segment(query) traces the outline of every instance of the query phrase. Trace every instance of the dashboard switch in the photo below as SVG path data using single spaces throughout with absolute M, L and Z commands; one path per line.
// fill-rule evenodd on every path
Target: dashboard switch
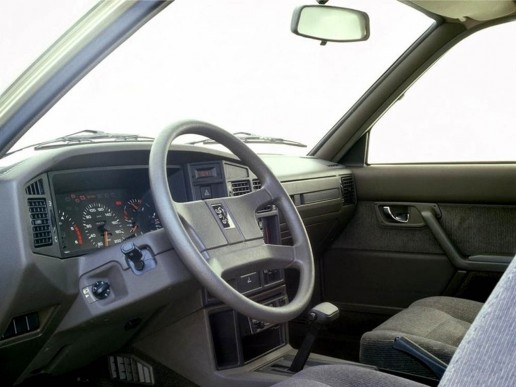
M 106 281 L 100 281 L 102 280 L 95 282 L 92 286 L 91 291 L 95 298 L 100 299 L 104 299 L 108 297 L 111 291 L 110 288 L 110 284 Z
M 143 270 L 145 263 L 143 257 L 142 251 L 132 242 L 127 242 L 129 243 L 124 243 L 121 247 L 121 251 L 126 257 L 128 259 L 134 264 L 134 268 L 139 271 Z

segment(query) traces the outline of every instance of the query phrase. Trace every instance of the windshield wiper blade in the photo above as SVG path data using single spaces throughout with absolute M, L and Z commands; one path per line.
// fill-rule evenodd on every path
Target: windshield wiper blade
M 112 133 L 95 130 L 84 130 L 77 132 L 51 140 L 40 143 L 33 146 L 35 150 L 56 146 L 78 143 L 89 143 L 101 140 L 124 141 L 153 140 L 155 139 L 152 137 L 143 136 L 136 134 Z
M 277 137 L 273 137 L 263 136 L 255 134 L 244 132 L 237 132 L 232 134 L 245 143 L 264 144 L 274 144 L 294 146 L 301 147 L 307 147 L 307 145 L 297 141 L 285 139 Z M 209 138 L 207 139 L 199 140 L 187 143 L 191 145 L 202 144 L 214 144 L 217 142 Z
M 30 145 L 17 149 L 14 151 L 7 153 L 7 155 L 12 154 L 27 149 L 32 148 L 36 150 L 57 147 L 73 144 L 87 143 L 91 143 L 103 140 L 112 141 L 153 141 L 155 138 L 134 134 L 112 133 L 101 131 L 87 129 L 89 130 L 84 130 L 60 137 L 35 144 Z

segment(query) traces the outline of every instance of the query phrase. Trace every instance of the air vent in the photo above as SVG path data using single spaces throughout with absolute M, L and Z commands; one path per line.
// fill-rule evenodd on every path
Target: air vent
M 0 336 L 0 340 L 4 340 L 13 337 L 37 330 L 40 326 L 40 323 L 38 313 L 34 312 L 35 313 L 31 313 L 13 318 L 9 324 L 5 332 Z
M 33 238 L 33 243 L 35 248 L 37 248 L 52 245 L 52 235 L 46 200 L 45 198 L 32 198 L 28 200 L 29 211 Z
M 28 185 L 25 190 L 27 195 L 43 195 L 45 194 L 44 190 L 43 181 L 44 180 L 40 179 Z
M 261 181 L 257 179 L 254 179 L 252 182 L 253 190 L 257 190 L 261 188 Z
M 231 196 L 238 196 L 251 192 L 251 188 L 250 183 L 248 180 L 243 180 L 241 181 L 235 181 L 231 182 Z
M 354 181 L 352 174 L 341 177 L 341 189 L 343 201 L 343 204 L 346 205 L 356 204 L 356 197 Z

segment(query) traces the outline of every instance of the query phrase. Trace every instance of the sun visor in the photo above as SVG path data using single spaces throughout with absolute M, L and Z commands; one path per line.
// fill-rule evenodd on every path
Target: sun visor
M 462 21 L 469 19 L 480 21 L 487 21 L 510 15 L 516 13 L 516 2 L 509 0 L 474 0 L 452 1 L 413 0 L 399 0 L 405 3 L 412 4 L 419 8 L 423 9 L 446 18 L 455 19 Z

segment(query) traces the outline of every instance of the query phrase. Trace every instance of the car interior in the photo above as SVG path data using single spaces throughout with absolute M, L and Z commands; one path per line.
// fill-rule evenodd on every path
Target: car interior
M 360 386 L 428 386 L 515 385 L 514 359 L 516 268 L 516 164 L 509 162 L 382 164 L 367 163 L 370 130 L 383 114 L 445 53 L 480 30 L 516 21 L 516 1 L 448 1 L 398 0 L 435 20 L 434 24 L 370 88 L 306 156 L 256 153 L 243 140 L 211 122 L 189 118 L 164 127 L 156 138 L 121 136 L 86 130 L 55 142 L 40 143 L 29 157 L 10 162 L 9 150 L 26 131 L 109 53 L 160 12 L 166 12 L 172 1 L 101 2 L 96 12 L 107 17 L 92 30 L 87 41 L 69 39 L 75 46 L 63 54 L 63 60 L 50 66 L 44 57 L 0 98 L 0 154 L 8 160 L 0 165 L 0 238 L 4 247 L 0 260 L 0 385 L 30 387 L 48 383 L 66 386 Z M 346 17 L 357 18 L 361 33 L 334 31 L 327 37 L 305 20 L 309 11 L 318 16 L 343 9 L 321 0 L 293 10 L 291 33 L 326 43 L 359 44 L 375 31 L 363 11 L 347 10 Z M 189 135 L 203 136 L 227 148 L 218 149 L 175 141 Z M 37 75 L 44 81 L 29 80 Z

